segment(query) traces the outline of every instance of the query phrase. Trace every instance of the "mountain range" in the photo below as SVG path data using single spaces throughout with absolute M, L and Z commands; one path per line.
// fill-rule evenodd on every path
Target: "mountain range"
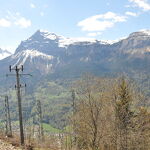
M 98 75 L 103 75 L 120 73 L 124 72 L 130 74 L 134 72 L 149 72 L 150 56 L 150 30 L 145 30 L 132 33 L 126 38 L 123 39 L 116 42 L 110 42 L 91 39 L 68 38 L 51 33 L 47 31 L 39 30 L 26 40 L 21 42 L 17 48 L 15 53 L 4 59 L 0 60 L 0 72 L 3 76 L 8 70 L 8 66 L 11 65 L 14 67 L 17 65 L 24 65 L 25 71 L 29 72 L 37 77 L 47 76 L 50 78 L 75 78 L 80 77 L 82 73 L 89 72 Z M 3 54 L 1 48 L 0 50 L 0 54 Z

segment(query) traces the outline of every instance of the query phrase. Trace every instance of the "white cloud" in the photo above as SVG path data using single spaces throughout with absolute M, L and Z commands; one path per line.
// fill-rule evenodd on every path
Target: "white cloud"
M 31 21 L 26 19 L 27 18 L 22 17 L 20 18 L 17 20 L 16 20 L 14 24 L 21 27 L 22 28 L 26 28 L 31 26 Z
M 121 16 L 116 14 L 112 12 L 106 12 L 108 13 L 93 16 L 79 22 L 77 25 L 82 28 L 83 31 L 103 31 L 114 26 L 116 24 L 114 23 L 121 22 L 125 22 L 127 18 L 126 16 Z
M 130 0 L 128 1 L 133 3 L 140 8 L 141 8 L 145 11 L 149 11 L 150 9 L 150 4 L 146 1 L 148 0 Z
M 127 11 L 125 14 L 129 16 L 132 16 L 135 17 L 139 15 L 136 13 Z
M 8 9 L 7 14 L 5 18 L 0 18 L 0 27 L 6 27 L 19 26 L 21 28 L 26 28 L 31 26 L 31 21 L 30 20 L 25 18 L 26 17 L 20 16 L 22 15 L 18 12 L 14 13 L 12 11 L 11 13 Z
M 88 33 L 87 35 L 93 37 L 103 34 L 100 32 L 90 32 L 92 33 Z
M 36 8 L 36 7 L 32 2 L 30 5 L 31 8 Z
M 89 19 L 82 21 L 78 23 L 78 26 L 82 27 L 82 30 L 85 31 L 102 31 L 108 28 L 113 27 L 114 23 L 109 21 L 100 21 Z
M 40 12 L 40 16 L 44 17 L 42 16 L 44 16 L 44 12 Z
M 11 26 L 11 22 L 10 21 L 3 18 L 1 19 L 0 20 L 0 27 L 10 27 Z

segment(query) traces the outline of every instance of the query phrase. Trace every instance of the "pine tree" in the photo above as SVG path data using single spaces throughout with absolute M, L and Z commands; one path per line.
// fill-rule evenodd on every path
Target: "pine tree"
M 117 137 L 119 145 L 119 149 L 122 150 L 128 150 L 129 145 L 128 144 L 129 130 L 131 122 L 132 113 L 130 109 L 130 106 L 132 101 L 132 97 L 129 85 L 125 79 L 123 78 L 122 78 L 118 86 L 117 96 L 116 107 L 116 123 L 118 134 L 117 132 Z

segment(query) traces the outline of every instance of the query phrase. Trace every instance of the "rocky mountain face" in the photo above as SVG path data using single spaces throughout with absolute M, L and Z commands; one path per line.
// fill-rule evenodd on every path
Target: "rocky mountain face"
M 61 78 L 65 77 L 67 78 L 78 77 L 82 74 L 86 72 L 90 72 L 97 75 L 125 72 L 129 73 L 143 70 L 146 71 L 150 71 L 148 67 L 150 62 L 150 31 L 148 30 L 136 32 L 131 34 L 125 39 L 119 41 L 115 43 L 108 43 L 104 41 L 85 39 L 78 39 L 66 38 L 62 36 L 59 36 L 53 33 L 50 33 L 46 31 L 39 30 L 29 38 L 21 43 L 16 50 L 14 54 L 0 61 L 1 72 L 7 72 L 9 64 L 13 66 L 20 65 L 24 65 L 27 71 L 39 76 L 46 75 L 55 78 Z

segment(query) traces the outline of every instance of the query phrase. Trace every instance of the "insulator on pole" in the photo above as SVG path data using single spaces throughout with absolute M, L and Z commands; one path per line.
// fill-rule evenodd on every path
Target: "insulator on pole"
M 23 73 L 24 68 L 22 64 L 21 69 Z
M 17 72 L 18 68 L 16 65 L 16 70 Z
M 9 67 L 9 71 L 11 72 L 11 64 Z

